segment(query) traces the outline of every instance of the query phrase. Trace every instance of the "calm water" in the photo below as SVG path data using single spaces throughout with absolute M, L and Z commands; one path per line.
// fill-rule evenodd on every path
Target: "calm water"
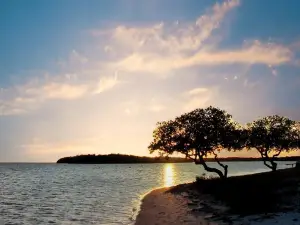
M 138 211 L 141 198 L 145 194 L 154 188 L 165 186 L 175 185 L 180 183 L 194 181 L 196 175 L 200 175 L 204 172 L 200 166 L 190 163 L 185 163 L 181 164 L 136 164 L 126 165 L 122 164 L 108 165 L 75 165 L 53 164 L 0 164 L 0 223 L 11 224 L 130 224 L 134 223 L 134 216 Z M 265 171 L 266 169 L 261 162 L 232 162 L 227 164 L 229 165 L 230 175 L 251 173 Z M 279 167 L 283 168 L 287 162 L 283 162 Z

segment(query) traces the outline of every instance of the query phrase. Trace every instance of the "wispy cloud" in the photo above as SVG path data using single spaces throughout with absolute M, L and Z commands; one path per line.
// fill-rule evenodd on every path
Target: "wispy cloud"
M 100 79 L 96 88 L 93 93 L 95 94 L 99 94 L 110 89 L 111 89 L 118 84 L 117 74 L 113 77 L 106 77 L 100 78 Z
M 150 25 L 130 26 L 121 25 L 100 30 L 94 29 L 89 33 L 97 42 L 92 42 L 85 54 L 73 49 L 68 58 L 60 61 L 57 66 L 61 69 L 59 73 L 31 77 L 28 82 L 7 88 L 0 95 L 0 115 L 19 114 L 38 109 L 41 105 L 50 100 L 74 100 L 102 93 L 112 89 L 122 82 L 122 77 L 134 74 L 154 74 L 167 76 L 175 71 L 191 68 L 197 66 L 201 67 L 240 64 L 248 66 L 259 64 L 270 66 L 272 74 L 277 75 L 275 67 L 292 61 L 294 55 L 290 47 L 275 43 L 265 43 L 258 40 L 250 42 L 246 41 L 239 46 L 232 49 L 221 47 L 219 41 L 215 41 L 216 32 L 221 28 L 226 16 L 241 4 L 239 0 L 228 0 L 216 4 L 199 17 L 193 21 L 180 21 L 173 23 L 166 23 L 162 22 Z M 197 105 L 201 106 L 207 97 L 203 97 L 202 101 L 194 99 L 187 108 Z M 155 112 L 162 111 L 164 107 L 158 104 L 147 107 Z M 128 107 L 127 113 L 132 112 Z
M 228 12 L 239 5 L 239 0 L 227 0 L 222 3 L 223 4 L 217 3 L 203 15 L 196 19 L 196 21 L 188 22 L 179 22 L 168 24 L 161 22 L 152 26 L 143 26 L 137 27 L 119 26 L 114 29 L 110 30 L 111 40 L 111 44 L 124 51 L 127 50 L 128 52 L 133 51 L 151 52 L 168 53 L 196 50 L 206 41 L 211 37 L 213 31 L 219 27 L 222 21 Z M 104 35 L 103 31 L 98 32 L 93 29 L 92 34 L 100 37 Z
M 61 66 L 65 72 L 62 72 L 58 74 L 42 74 L 39 76 L 29 77 L 28 81 L 24 83 L 14 85 L 7 88 L 2 88 L 0 92 L 0 115 L 14 115 L 26 113 L 38 109 L 43 104 L 50 100 L 58 100 L 63 101 L 76 100 L 88 96 L 102 93 L 115 87 L 119 83 L 117 75 L 114 71 L 105 70 L 100 64 L 100 66 L 94 62 L 89 62 L 89 59 L 75 51 L 72 51 L 69 58 L 64 62 L 59 62 L 59 66 Z M 67 71 L 72 71 L 71 73 Z
M 201 87 L 193 89 L 192 89 L 184 93 L 183 94 L 184 99 L 183 102 L 183 111 L 186 112 L 193 110 L 197 108 L 202 108 L 206 107 L 210 105 L 214 102 L 214 98 L 216 97 L 218 93 L 218 89 L 214 87 L 206 88 Z
M 111 31 L 110 49 L 116 48 L 121 53 L 122 57 L 118 58 L 116 62 L 111 62 L 111 66 L 122 71 L 133 72 L 167 73 L 173 70 L 200 65 L 205 65 L 240 64 L 254 64 L 279 65 L 291 61 L 293 57 L 293 53 L 288 47 L 274 43 L 264 43 L 258 40 L 250 42 L 245 41 L 240 48 L 219 50 L 218 46 L 219 42 L 214 42 L 214 30 L 218 29 L 228 13 L 239 5 L 239 1 L 233 0 L 225 1 L 221 4 L 217 3 L 209 10 L 195 21 L 189 22 L 170 24 L 161 23 L 146 27 L 132 27 L 120 26 Z

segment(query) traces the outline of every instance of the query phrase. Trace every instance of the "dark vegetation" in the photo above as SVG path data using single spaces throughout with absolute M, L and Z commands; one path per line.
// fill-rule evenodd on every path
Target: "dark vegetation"
M 219 153 L 226 151 L 237 151 L 247 149 L 250 151 L 258 151 L 264 164 L 273 171 L 277 171 L 277 165 L 276 161 L 281 153 L 298 150 L 300 146 L 300 134 L 299 123 L 288 118 L 276 115 L 264 117 L 254 121 L 246 126 L 242 126 L 233 120 L 232 116 L 223 110 L 211 106 L 204 109 L 196 109 L 188 113 L 186 113 L 172 120 L 157 123 L 157 127 L 153 133 L 153 140 L 149 146 L 150 153 L 157 152 L 163 156 L 169 156 L 176 152 L 184 155 L 198 164 L 202 165 L 206 171 L 216 173 L 219 177 L 223 179 L 227 178 L 228 170 L 228 166 L 219 159 Z M 209 157 L 213 157 L 222 169 L 215 168 L 208 166 L 207 162 Z
M 242 215 L 251 214 L 255 214 L 273 212 L 281 212 L 287 210 L 294 210 L 294 204 L 298 204 L 297 202 L 293 202 L 293 200 L 300 201 L 295 198 L 298 193 L 298 187 L 300 184 L 300 170 L 295 168 L 291 169 L 279 170 L 275 173 L 270 172 L 255 174 L 241 176 L 231 177 L 225 180 L 215 179 L 206 179 L 198 178 L 195 184 L 198 191 L 214 196 L 218 200 L 225 203 L 230 209 L 230 213 Z
M 179 163 L 194 162 L 191 160 L 186 158 L 176 157 L 141 157 L 130 155 L 115 154 L 105 155 L 100 155 L 90 154 L 88 155 L 81 155 L 66 157 L 59 159 L 56 163 L 90 164 L 103 164 L 126 163 L 164 163 Z M 262 158 L 250 158 L 230 157 L 225 158 L 219 158 L 218 160 L 223 162 L 238 161 L 262 161 Z M 276 158 L 276 161 L 295 161 L 300 160 L 300 157 L 296 156 L 294 157 L 288 157 Z M 216 160 L 213 158 L 207 158 L 206 161 L 210 162 L 214 162 Z
M 241 140 L 243 135 L 243 130 L 239 129 L 237 124 L 232 120 L 232 116 L 224 111 L 217 108 L 209 107 L 205 109 L 197 109 L 189 113 L 184 114 L 170 121 L 162 122 L 157 124 L 157 128 L 153 133 L 154 140 L 152 142 L 149 147 L 151 153 L 157 151 L 162 155 L 169 155 L 178 152 L 183 154 L 188 158 L 192 160 L 197 164 L 201 164 L 206 171 L 216 173 L 221 178 L 226 178 L 228 173 L 228 166 L 223 164 L 218 158 L 218 152 L 225 148 L 229 150 L 237 150 L 243 147 Z M 223 170 L 208 166 L 205 159 L 209 156 L 214 156 L 215 160 Z
M 296 129 L 296 122 L 284 117 L 281 117 L 277 115 L 272 116 L 268 116 L 261 119 L 255 121 L 249 124 L 246 131 L 248 137 L 246 141 L 245 146 L 249 149 L 253 148 L 257 150 L 263 159 L 264 165 L 271 169 L 272 171 L 276 171 L 277 167 L 276 158 L 283 152 L 287 153 L 291 151 L 296 149 L 299 141 L 299 130 Z
M 234 214 L 242 216 L 258 214 L 263 214 L 299 210 L 299 197 L 300 192 L 298 188 L 300 184 L 300 168 L 292 168 L 290 169 L 278 170 L 276 173 L 272 172 L 268 172 L 241 176 L 229 177 L 225 179 L 198 177 L 195 183 L 176 186 L 169 191 L 175 193 L 180 193 L 190 191 L 192 190 L 191 201 L 195 201 L 195 196 L 200 195 L 199 199 L 200 201 L 204 193 L 213 197 L 213 201 L 217 201 L 227 206 L 229 211 L 225 211 L 230 215 Z M 222 216 L 227 213 L 216 210 L 207 211 L 211 213 Z
M 96 155 L 92 154 L 90 155 L 81 155 L 70 157 L 65 157 L 58 160 L 57 163 L 64 163 L 85 164 L 112 164 L 121 163 L 125 164 L 130 163 L 167 163 L 165 162 L 172 163 L 176 163 L 191 162 L 191 161 L 185 158 L 173 157 L 142 157 L 130 155 L 115 154 L 103 155 Z

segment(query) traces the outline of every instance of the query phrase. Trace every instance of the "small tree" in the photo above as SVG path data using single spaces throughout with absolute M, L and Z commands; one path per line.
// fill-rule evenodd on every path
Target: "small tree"
M 246 145 L 248 149 L 254 148 L 259 152 L 262 158 L 265 165 L 273 171 L 276 171 L 277 167 L 276 159 L 283 151 L 288 152 L 293 150 L 297 148 L 298 140 L 298 132 L 296 128 L 296 123 L 288 118 L 275 115 L 273 116 L 268 116 L 248 124 L 248 140 Z
M 212 107 L 209 107 L 205 109 L 197 109 L 172 120 L 158 123 L 156 128 L 153 133 L 154 140 L 152 142 L 149 147 L 150 153 L 157 151 L 162 155 L 168 155 L 176 152 L 184 154 L 188 158 L 192 159 L 197 164 L 201 164 L 206 171 L 216 173 L 221 178 L 226 178 L 228 173 L 228 166 L 220 162 L 218 158 L 218 153 L 226 148 L 229 149 L 239 149 L 242 147 L 239 138 L 240 134 L 240 130 L 237 129 L 237 124 L 232 120 L 232 116 L 220 109 Z M 216 161 L 223 169 L 223 172 L 219 169 L 208 166 L 205 160 L 208 156 L 214 156 Z

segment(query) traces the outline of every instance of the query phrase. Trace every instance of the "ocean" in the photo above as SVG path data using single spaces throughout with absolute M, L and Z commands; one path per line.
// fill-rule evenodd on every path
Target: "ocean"
M 4 163 L 0 165 L 0 225 L 5 224 L 28 224 L 32 225 L 39 224 L 76 224 L 127 225 L 134 224 L 135 217 L 139 210 L 140 203 L 143 196 L 151 190 L 156 188 L 170 186 L 193 181 L 197 175 L 201 175 L 205 172 L 200 165 L 196 165 L 192 163 L 162 164 L 109 164 L 87 165 L 28 163 Z M 229 170 L 229 175 L 239 175 L 267 171 L 269 170 L 261 162 L 228 162 Z M 284 168 L 288 162 L 279 162 L 279 168 Z

